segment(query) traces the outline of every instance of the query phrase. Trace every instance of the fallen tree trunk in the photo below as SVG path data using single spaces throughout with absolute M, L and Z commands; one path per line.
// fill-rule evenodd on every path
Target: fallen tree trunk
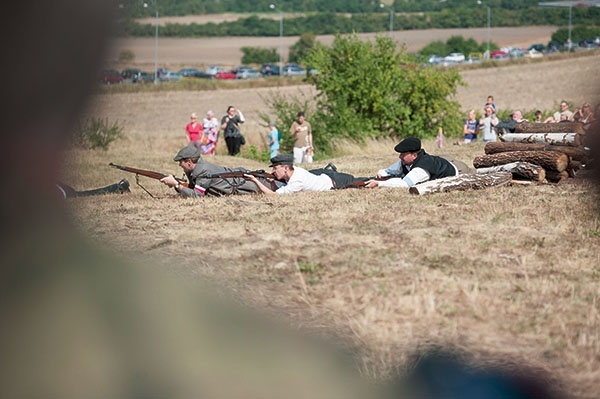
M 541 143 L 557 145 L 574 146 L 579 145 L 579 140 L 577 137 L 577 133 L 562 132 L 558 133 L 506 133 L 500 136 L 499 137 L 501 141 L 507 142 L 530 143 Z
M 549 123 L 543 123 L 521 122 L 516 125 L 514 131 L 516 133 L 584 133 L 583 124 L 578 122 L 571 122 Z
M 476 170 L 478 174 L 484 174 L 501 171 L 511 172 L 513 178 L 524 178 L 528 180 L 536 181 L 540 182 L 545 180 L 546 173 L 545 169 L 538 165 L 527 162 L 515 162 L 507 164 L 477 169 Z
M 494 154 L 479 156 L 472 161 L 475 168 L 481 168 L 502 165 L 520 161 L 532 163 L 540 166 L 547 170 L 553 170 L 559 172 L 565 171 L 569 163 L 569 157 L 564 153 L 552 151 L 513 151 Z
M 511 181 L 512 173 L 504 171 L 499 171 L 486 174 L 466 174 L 438 179 L 415 185 L 409 188 L 409 193 L 420 195 L 439 192 L 459 191 L 480 189 L 507 184 Z
M 530 143 L 508 142 L 488 142 L 484 148 L 485 154 L 491 154 L 515 151 L 558 151 L 566 154 L 573 160 L 579 161 L 585 163 L 588 158 L 588 152 L 581 148 L 573 147 L 569 146 L 551 145 L 543 143 Z

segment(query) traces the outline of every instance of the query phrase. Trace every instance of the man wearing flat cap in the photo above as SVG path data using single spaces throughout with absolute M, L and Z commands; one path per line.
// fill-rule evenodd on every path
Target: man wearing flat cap
M 366 182 L 365 187 L 369 188 L 386 187 L 391 188 L 406 187 L 410 187 L 423 182 L 470 172 L 470 168 L 465 164 L 460 161 L 452 159 L 448 157 L 434 156 L 427 154 L 421 147 L 421 140 L 415 137 L 407 137 L 394 147 L 395 151 L 399 153 L 399 160 L 389 167 L 378 172 L 377 178 L 388 177 L 392 177 L 386 180 L 370 180 Z
M 196 147 L 189 145 L 180 150 L 176 155 L 174 159 L 184 171 L 189 182 L 188 187 L 185 187 L 172 176 L 167 176 L 159 180 L 168 186 L 173 188 L 183 197 L 196 197 L 206 195 L 217 196 L 233 194 L 250 194 L 260 192 L 255 184 L 242 177 L 228 178 L 215 178 L 209 177 L 217 174 L 233 172 L 247 172 L 250 170 L 243 168 L 235 168 L 233 169 L 210 163 L 203 160 L 200 153 Z M 265 184 L 271 185 L 266 179 L 260 178 L 258 179 Z
M 246 175 L 247 179 L 253 181 L 260 190 L 266 194 L 289 194 L 302 191 L 325 191 L 346 188 L 354 183 L 358 181 L 364 181 L 364 178 L 356 178 L 349 174 L 338 172 L 333 165 L 329 164 L 325 168 L 319 169 L 307 170 L 294 165 L 294 156 L 291 154 L 279 154 L 271 159 L 271 164 L 272 172 L 276 179 L 287 183 L 274 191 L 255 177 L 251 175 Z

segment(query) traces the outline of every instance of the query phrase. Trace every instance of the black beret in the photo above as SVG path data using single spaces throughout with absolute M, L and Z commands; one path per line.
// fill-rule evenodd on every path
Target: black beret
M 395 151 L 399 153 L 408 152 L 415 152 L 421 150 L 421 140 L 415 137 L 408 137 L 403 140 L 397 145 L 394 147 Z
M 293 165 L 293 155 L 291 154 L 280 154 L 270 159 L 271 165 L 268 166 L 271 167 L 278 165 Z

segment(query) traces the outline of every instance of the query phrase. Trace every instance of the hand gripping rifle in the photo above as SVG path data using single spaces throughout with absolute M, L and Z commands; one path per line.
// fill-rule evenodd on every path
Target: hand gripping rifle
M 109 166 L 128 172 L 136 174 L 136 184 L 139 186 L 153 198 L 155 197 L 144 187 L 139 183 L 139 175 L 159 180 L 163 178 L 169 176 L 159 172 L 129 167 L 125 166 L 117 165 L 111 162 Z M 181 179 L 175 178 L 182 186 L 187 187 L 189 186 L 188 182 Z

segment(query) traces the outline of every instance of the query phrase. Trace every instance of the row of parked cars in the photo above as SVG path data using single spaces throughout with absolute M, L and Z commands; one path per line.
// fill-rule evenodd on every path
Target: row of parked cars
M 502 60 L 515 59 L 525 57 L 537 58 L 552 53 L 566 51 L 576 51 L 594 49 L 600 48 L 600 36 L 593 39 L 585 39 L 577 43 L 567 43 L 563 44 L 553 41 L 549 42 L 547 46 L 540 43 L 531 45 L 527 48 L 519 48 L 509 47 L 500 49 L 490 52 L 489 58 L 493 60 Z M 428 60 L 427 65 L 433 65 L 450 66 L 460 64 L 469 64 L 481 62 L 482 54 L 470 54 L 468 57 L 461 53 L 451 53 L 443 57 L 438 55 L 431 55 Z
M 272 63 L 262 64 L 260 70 L 243 65 L 230 70 L 217 66 L 211 66 L 205 70 L 201 70 L 196 68 L 183 68 L 177 71 L 173 71 L 162 68 L 157 71 L 158 81 L 177 81 L 183 78 L 226 79 L 247 79 L 260 78 L 266 76 L 305 76 L 309 73 L 313 74 L 317 71 L 313 69 L 306 70 L 299 65 L 291 63 L 284 65 L 283 70 L 276 64 Z M 106 69 L 102 71 L 100 79 L 101 83 L 108 84 L 119 84 L 124 82 L 141 83 L 155 82 L 154 73 L 149 73 L 133 68 L 127 68 L 120 72 L 114 69 Z

